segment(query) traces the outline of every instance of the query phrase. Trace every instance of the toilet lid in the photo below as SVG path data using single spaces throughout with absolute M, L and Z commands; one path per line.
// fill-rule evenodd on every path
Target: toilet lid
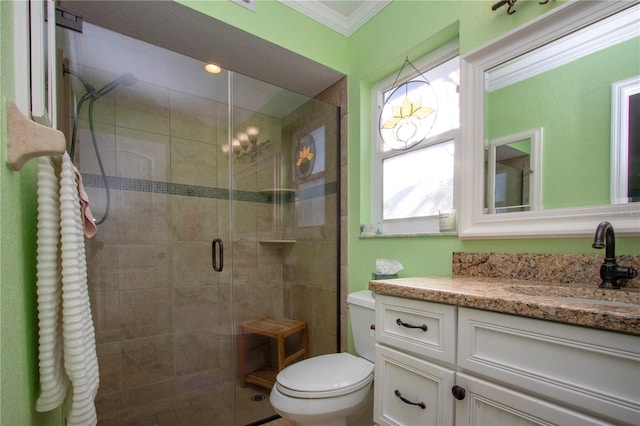
M 373 376 L 374 363 L 347 353 L 338 353 L 313 357 L 294 364 L 281 371 L 277 376 L 277 386 L 282 393 L 293 397 L 318 398 L 343 395 L 358 389 L 371 382 Z

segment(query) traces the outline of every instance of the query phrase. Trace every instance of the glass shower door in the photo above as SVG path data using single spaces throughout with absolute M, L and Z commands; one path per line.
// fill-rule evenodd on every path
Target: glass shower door
M 82 34 L 58 28 L 58 40 L 66 68 L 59 70 L 62 129 L 74 147 L 74 161 L 82 175 L 95 217 L 103 221 L 96 236 L 86 242 L 89 283 L 100 373 L 100 385 L 96 401 L 99 425 L 234 424 L 235 350 L 232 303 L 232 250 L 224 250 L 225 268 L 219 273 L 212 269 L 211 245 L 214 239 L 230 242 L 229 162 L 220 149 L 229 143 L 228 72 L 206 75 L 200 62 L 85 22 Z
M 85 22 L 82 34 L 58 28 L 57 41 L 65 67 L 59 70 L 62 128 L 74 150 L 73 160 L 81 172 L 95 217 L 102 221 L 95 238 L 86 241 L 89 284 L 100 372 L 100 386 L 96 400 L 100 425 L 213 424 L 244 425 L 275 415 L 268 401 L 269 388 L 244 383 L 239 374 L 237 336 L 241 322 L 269 317 L 303 321 L 310 335 L 308 355 L 337 352 L 339 263 L 338 188 L 339 129 L 337 108 L 248 77 L 223 70 L 220 74 L 205 74 L 204 63 Z M 249 335 L 246 372 L 273 362 L 275 347 L 268 339 Z M 287 351 L 301 344 L 298 337 L 287 342 Z
M 304 357 L 336 352 L 338 348 L 339 258 L 339 141 L 338 107 L 233 72 L 231 76 L 233 98 L 229 154 L 231 166 L 231 233 L 233 256 L 233 305 L 236 333 L 242 333 L 243 345 L 239 345 L 236 396 L 237 426 L 267 418 L 275 414 L 268 401 L 270 388 L 278 371 L 280 349 L 293 363 Z M 271 333 L 286 333 L 286 327 L 297 327 L 303 323 L 305 332 L 297 332 L 286 338 L 282 349 L 278 347 L 276 339 L 256 331 L 260 327 L 269 328 Z M 307 352 L 298 359 L 294 355 L 304 348 Z M 309 339 L 306 345 L 302 334 L 307 332 Z

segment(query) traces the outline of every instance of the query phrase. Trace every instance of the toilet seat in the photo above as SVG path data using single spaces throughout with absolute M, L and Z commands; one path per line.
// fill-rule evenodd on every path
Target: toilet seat
M 347 353 L 336 353 L 313 357 L 291 365 L 279 373 L 276 379 L 276 386 L 280 392 L 291 397 L 304 398 L 328 398 L 348 394 L 369 384 L 373 379 L 374 364 L 366 360 Z

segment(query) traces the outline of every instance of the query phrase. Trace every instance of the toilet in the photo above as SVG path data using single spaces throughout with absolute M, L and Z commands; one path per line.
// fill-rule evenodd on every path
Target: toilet
M 270 395 L 270 402 L 275 411 L 283 418 L 294 422 L 300 426 L 336 426 L 347 425 L 348 420 L 362 413 L 371 397 L 374 371 L 375 347 L 375 337 L 372 331 L 375 320 L 375 301 L 371 291 L 364 290 L 349 294 L 347 300 L 356 353 L 361 356 L 355 356 L 348 353 L 339 353 L 316 356 L 293 364 L 285 368 L 278 374 Z

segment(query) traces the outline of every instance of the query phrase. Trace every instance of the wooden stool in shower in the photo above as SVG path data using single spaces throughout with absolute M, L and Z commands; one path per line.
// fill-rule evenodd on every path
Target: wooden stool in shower
M 308 332 L 305 322 L 286 318 L 277 318 L 265 317 L 260 319 L 250 320 L 240 324 L 239 343 L 239 353 L 240 375 L 243 388 L 247 382 L 269 389 L 273 388 L 278 372 L 298 359 L 308 357 Z M 246 356 L 247 352 L 246 341 L 246 334 L 255 334 L 265 336 L 276 340 L 278 357 L 278 363 L 277 368 L 268 365 L 252 372 L 246 372 Z M 300 349 L 287 356 L 285 349 L 285 339 L 296 333 L 301 333 L 301 345 Z

